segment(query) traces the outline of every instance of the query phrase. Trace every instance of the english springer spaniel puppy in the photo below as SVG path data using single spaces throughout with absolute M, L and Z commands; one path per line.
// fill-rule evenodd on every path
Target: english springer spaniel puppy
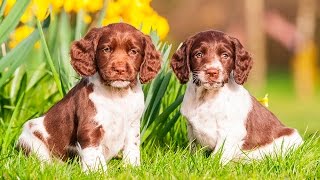
M 247 158 L 254 159 L 258 159 L 267 154 L 272 154 L 279 152 L 285 153 L 291 148 L 297 147 L 303 142 L 301 137 L 296 129 L 289 128 L 285 126 L 279 121 L 275 115 L 262 105 L 242 86 L 245 81 L 252 66 L 252 60 L 249 54 L 237 39 L 229 36 L 221 32 L 212 30 L 199 33 L 187 39 L 172 57 L 171 66 L 176 76 L 182 84 L 188 83 L 186 91 L 181 108 L 181 113 L 187 118 L 188 137 L 191 143 L 192 150 L 196 145 L 193 143 L 198 143 L 208 148 L 217 154 L 221 148 L 222 152 L 221 162 L 224 164 L 233 159 Z M 192 79 L 189 81 L 190 74 L 192 74 Z
M 53 156 L 64 160 L 67 159 L 71 151 L 76 149 L 81 159 L 83 171 L 91 170 L 106 169 L 106 162 L 123 150 L 124 161 L 133 165 L 140 165 L 140 121 L 144 108 L 144 95 L 142 90 L 141 83 L 146 83 L 154 78 L 160 69 L 161 65 L 160 53 L 155 48 L 150 38 L 132 26 L 124 23 L 118 23 L 99 28 L 93 28 L 86 34 L 84 38 L 73 43 L 71 49 L 71 63 L 74 69 L 83 77 L 77 85 L 59 102 L 49 109 L 46 114 L 38 118 L 27 121 L 24 125 L 22 133 L 19 138 L 18 145 L 26 154 L 35 153 L 41 160 L 50 162 Z

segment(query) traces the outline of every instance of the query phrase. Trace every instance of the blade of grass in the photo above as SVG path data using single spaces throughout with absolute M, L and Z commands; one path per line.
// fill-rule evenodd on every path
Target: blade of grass
M 76 18 L 76 22 L 75 35 L 74 39 L 78 40 L 79 39 L 81 38 L 81 32 L 83 28 L 84 25 L 83 20 L 84 13 L 83 10 L 80 10 L 77 14 Z
M 1 23 L 0 26 L 0 44 L 1 44 L 5 41 L 6 41 L 9 35 L 19 23 L 20 19 L 28 5 L 30 1 L 31 0 L 19 0 L 19 4 L 17 1 L 14 5 L 7 16 L 4 19 Z
M 44 36 L 42 27 L 40 22 L 37 18 L 37 25 L 38 31 L 39 29 L 41 43 L 46 56 L 47 62 L 48 63 L 54 79 L 58 89 L 62 97 L 64 95 L 62 90 L 61 83 L 59 75 L 56 70 L 54 66 L 53 61 L 50 54 L 46 41 Z
M 170 104 L 168 108 L 167 108 L 151 123 L 150 124 L 148 129 L 151 129 L 149 134 L 147 133 L 145 133 L 142 137 L 142 138 L 141 142 L 148 141 L 147 139 L 150 139 L 150 137 L 159 137 L 159 133 L 161 133 L 163 134 L 162 130 L 158 130 L 161 129 L 162 129 L 167 122 L 166 121 L 169 117 L 171 113 L 175 111 L 176 109 L 181 103 L 183 99 L 183 95 L 181 95 L 171 104 Z M 167 128 L 169 127 L 167 126 L 166 126 Z
M 7 0 L 3 0 L 0 7 L 0 24 L 2 20 L 4 15 L 4 11 L 7 4 Z
M 97 26 L 100 27 L 102 26 L 102 22 L 105 17 L 106 12 L 108 4 L 109 1 L 104 1 L 104 4 L 102 10 L 101 9 L 97 20 Z
M 73 40 L 74 36 L 72 36 L 72 28 L 70 25 L 70 18 L 67 13 L 63 11 L 60 16 L 59 33 L 59 49 L 60 57 L 58 58 L 59 62 L 59 71 L 62 81 L 63 88 L 66 92 L 73 87 L 77 80 L 75 77 L 77 77 L 76 73 L 73 69 L 70 63 L 70 58 L 69 54 L 71 41 Z
M 33 46 L 39 38 L 39 33 L 35 30 L 29 37 L 24 40 L 17 46 L 5 56 L 0 60 L 0 72 L 3 72 L 2 76 L 0 79 L 0 87 L 2 87 L 20 65 L 25 62 L 25 58 L 29 55 L 33 47 Z
M 169 83 L 171 77 L 171 73 L 167 73 L 164 77 L 161 83 L 161 85 L 158 90 L 157 94 L 155 94 L 154 102 L 153 100 L 152 102 L 151 109 L 149 114 L 147 114 L 145 122 L 143 125 L 143 129 L 141 133 L 142 137 L 149 125 L 150 125 L 157 114 L 156 112 L 160 105 L 160 102 L 163 96 L 164 95 Z M 149 106 L 148 108 L 150 108 Z
M 10 93 L 10 95 L 9 96 L 12 102 L 15 102 L 15 100 L 17 96 L 17 94 L 21 86 L 21 81 L 25 75 L 25 70 L 23 66 L 20 66 L 15 72 L 13 78 L 11 82 Z
M 4 57 L 0 59 L 0 72 L 4 73 L 1 75 L 0 80 L 0 88 L 5 84 L 9 81 L 8 80 L 19 66 L 24 63 L 26 59 L 29 55 L 32 50 L 34 45 L 36 42 L 40 37 L 39 33 L 36 29 L 35 31 L 20 43 Z M 43 23 L 43 28 L 47 28 L 49 26 L 50 22 L 50 15 Z
M 9 145 L 11 141 L 14 137 L 11 136 L 12 127 L 14 123 L 18 116 L 22 106 L 24 97 L 25 94 L 23 92 L 20 96 L 15 108 L 11 117 L 7 128 L 5 132 L 2 140 L 1 153 L 4 154 L 4 153 L 8 148 Z

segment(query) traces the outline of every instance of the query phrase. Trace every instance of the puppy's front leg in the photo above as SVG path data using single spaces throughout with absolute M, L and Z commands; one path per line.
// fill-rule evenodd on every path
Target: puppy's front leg
M 101 169 L 106 172 L 107 168 L 106 161 L 103 152 L 103 148 L 101 144 L 100 145 L 102 138 L 103 134 L 103 130 L 101 126 L 98 127 L 93 129 L 88 129 L 82 128 L 82 129 L 78 131 L 78 138 L 77 136 L 78 141 L 77 148 L 81 159 L 83 171 L 87 172 L 88 171 L 96 171 L 100 169 Z M 100 140 L 97 139 L 99 136 Z
M 137 119 L 131 123 L 128 128 L 129 128 L 127 133 L 126 136 L 123 153 L 124 162 L 127 163 L 128 163 L 134 166 L 139 166 L 140 164 L 140 123 L 140 119 Z
M 241 153 L 240 147 L 239 146 L 239 142 L 241 142 L 241 140 L 237 137 L 226 136 L 222 136 L 217 142 L 217 144 L 213 152 L 213 154 L 217 154 L 221 150 L 222 151 L 221 158 L 220 162 L 224 165 L 225 165 L 234 158 Z
M 101 146 L 93 147 L 88 147 L 81 149 L 78 144 L 78 149 L 81 160 L 82 168 L 84 172 L 92 171 L 96 171 L 100 169 L 101 169 L 104 171 L 108 170 L 107 169 L 106 161 L 103 155 Z
M 187 126 L 188 136 L 189 144 L 190 148 L 189 148 L 191 153 L 195 153 L 197 149 L 196 137 L 195 136 L 193 132 L 193 130 L 192 126 L 188 121 Z

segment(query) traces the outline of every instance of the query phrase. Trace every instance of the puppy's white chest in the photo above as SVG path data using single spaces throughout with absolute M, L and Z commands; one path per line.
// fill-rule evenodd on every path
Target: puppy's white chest
M 102 87 L 94 86 L 94 90 L 89 96 L 94 105 L 96 109 L 96 114 L 94 119 L 98 125 L 102 125 L 104 130 L 104 137 L 102 141 L 103 146 L 110 156 L 114 156 L 123 148 L 126 136 L 129 128 L 131 128 L 133 123 L 139 123 L 139 119 L 143 111 L 144 107 L 144 102 L 143 93 L 140 87 L 133 90 L 129 90 L 124 94 L 117 94 L 111 91 L 107 91 Z
M 192 84 L 189 84 L 182 105 L 181 109 L 181 113 L 186 117 L 191 127 L 191 132 L 200 144 L 204 146 L 208 146 L 209 148 L 214 149 L 216 145 L 217 141 L 221 140 L 225 138 L 233 133 L 237 133 L 242 136 L 245 136 L 245 131 L 244 124 L 246 118 L 251 105 L 243 102 L 250 102 L 248 93 L 241 88 L 232 90 L 229 89 L 229 87 L 225 87 L 215 94 L 211 96 L 204 97 L 203 99 L 199 99 L 199 93 Z

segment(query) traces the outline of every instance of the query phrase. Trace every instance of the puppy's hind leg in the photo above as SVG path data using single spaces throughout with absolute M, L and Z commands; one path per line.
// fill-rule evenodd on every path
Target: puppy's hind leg
M 43 125 L 43 117 L 42 117 L 27 121 L 24 125 L 23 130 L 18 140 L 17 144 L 17 148 L 22 150 L 26 155 L 33 154 L 34 154 L 43 162 L 51 162 L 50 152 L 47 145 L 46 140 L 49 136 L 46 131 Z

